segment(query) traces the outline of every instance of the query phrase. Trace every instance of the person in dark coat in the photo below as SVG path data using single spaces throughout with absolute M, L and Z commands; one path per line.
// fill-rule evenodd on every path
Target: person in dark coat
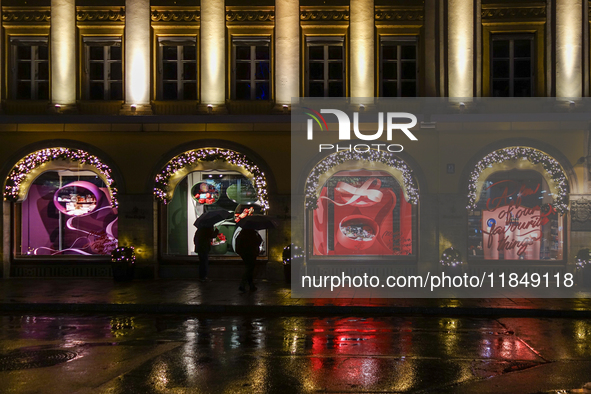
M 211 226 L 207 227 L 203 226 L 198 228 L 196 232 L 194 237 L 195 251 L 199 257 L 199 279 L 204 282 L 209 280 L 207 276 L 208 272 L 209 259 L 209 254 L 211 247 L 211 241 L 217 236 L 219 232 Z
M 256 291 L 257 289 L 253 280 L 256 259 L 260 251 L 260 246 L 262 243 L 262 238 L 256 230 L 252 229 L 242 229 L 236 239 L 236 252 L 240 255 L 244 262 L 246 267 L 244 276 L 243 277 L 239 289 L 241 291 L 246 291 L 246 284 L 248 284 L 251 291 Z

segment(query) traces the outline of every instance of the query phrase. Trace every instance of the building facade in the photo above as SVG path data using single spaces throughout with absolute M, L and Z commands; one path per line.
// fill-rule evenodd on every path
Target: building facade
M 392 218 L 399 244 L 365 254 L 385 256 L 384 263 L 414 271 L 428 270 L 449 246 L 458 249 L 469 266 L 484 260 L 498 260 L 500 264 L 550 265 L 559 270 L 573 269 L 577 250 L 589 247 L 591 201 L 588 105 L 582 99 L 589 96 L 589 3 L 581 0 L 514 1 L 454 0 L 247 1 L 221 0 L 117 0 L 101 2 L 86 0 L 1 0 L 0 77 L 2 112 L 0 123 L 0 174 L 4 188 L 1 223 L 3 276 L 109 276 L 109 252 L 117 245 L 135 246 L 139 277 L 180 277 L 197 274 L 193 241 L 195 218 L 212 207 L 225 209 L 239 215 L 252 208 L 279 218 L 280 228 L 265 233 L 261 263 L 280 264 L 283 247 L 291 243 L 290 221 L 313 221 L 318 212 L 292 211 L 290 120 L 292 97 L 447 97 L 456 101 L 457 117 L 420 119 L 421 143 L 393 156 L 412 168 L 419 196 L 417 204 L 410 204 L 408 187 L 380 172 L 400 206 Z M 483 202 L 504 194 L 491 187 L 507 181 L 543 202 L 520 214 L 547 218 L 525 250 L 518 249 L 525 236 L 517 226 L 502 237 L 491 233 L 491 216 Z M 549 111 L 565 115 L 555 122 L 497 117 L 477 131 L 463 115 L 477 111 L 471 99 L 483 97 L 554 97 L 557 103 Z M 223 238 L 213 245 L 212 256 L 219 274 L 242 269 L 232 244 L 238 230 L 231 221 L 219 226 Z M 320 233 L 303 242 L 308 256 L 322 267 L 344 244 Z M 508 154 L 528 158 L 525 165 L 513 165 Z M 302 187 L 314 168 L 301 175 Z M 521 109 L 507 107 L 507 115 Z M 483 163 L 495 170 L 479 169 Z M 548 178 L 549 170 L 560 175 Z

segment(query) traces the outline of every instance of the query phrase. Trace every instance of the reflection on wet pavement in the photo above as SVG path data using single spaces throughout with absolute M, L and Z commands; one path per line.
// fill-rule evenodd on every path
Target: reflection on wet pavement
M 579 320 L 541 319 L 493 319 L 394 317 L 357 318 L 353 317 L 316 318 L 310 317 L 221 317 L 147 316 L 53 316 L 0 316 L 0 393 L 255 393 L 364 392 L 471 392 L 470 385 L 487 384 L 513 376 L 520 376 L 520 383 L 530 383 L 531 392 L 554 389 L 544 378 L 544 368 L 557 363 L 578 360 L 582 367 L 591 363 L 591 322 Z M 574 374 L 568 382 L 575 389 L 591 378 Z M 513 392 L 502 387 L 490 392 Z M 43 365 L 49 355 L 53 361 Z M 554 384 L 566 384 L 559 380 Z

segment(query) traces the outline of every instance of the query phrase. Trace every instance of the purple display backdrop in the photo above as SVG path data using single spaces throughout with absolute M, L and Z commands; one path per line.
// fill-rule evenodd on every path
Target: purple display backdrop
M 116 209 L 111 208 L 109 194 L 107 188 L 100 188 L 101 197 L 96 208 L 92 213 L 77 217 L 62 216 L 63 252 L 59 252 L 59 241 L 60 231 L 59 212 L 55 205 L 53 199 L 56 188 L 42 185 L 32 185 L 29 190 L 27 199 L 22 203 L 21 236 L 21 254 L 26 255 L 72 254 L 95 255 L 109 254 L 117 245 L 117 213 Z

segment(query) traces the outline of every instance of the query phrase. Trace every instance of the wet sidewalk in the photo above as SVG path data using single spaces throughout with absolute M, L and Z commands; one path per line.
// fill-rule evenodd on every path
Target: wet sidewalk
M 194 280 L 138 280 L 128 283 L 116 283 L 108 278 L 11 278 L 0 280 L 0 312 L 113 313 L 202 313 L 270 315 L 403 315 L 415 314 L 441 316 L 524 317 L 552 317 L 591 318 L 591 297 L 562 299 L 527 299 L 501 298 L 479 299 L 366 299 L 350 298 L 328 299 L 292 298 L 290 287 L 282 282 L 264 281 L 257 282 L 258 291 L 242 293 L 238 290 L 238 281 L 215 281 L 204 283 Z

